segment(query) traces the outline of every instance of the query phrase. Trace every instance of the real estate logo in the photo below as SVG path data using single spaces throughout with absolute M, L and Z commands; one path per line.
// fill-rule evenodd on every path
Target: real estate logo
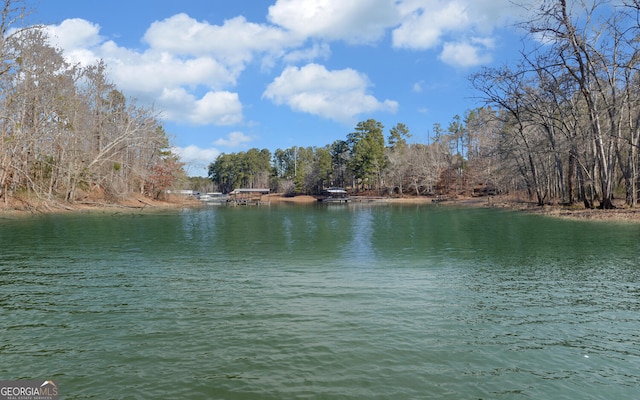
M 59 400 L 58 390 L 58 386 L 57 382 L 49 380 L 19 380 L 15 381 L 0 381 L 0 400 Z

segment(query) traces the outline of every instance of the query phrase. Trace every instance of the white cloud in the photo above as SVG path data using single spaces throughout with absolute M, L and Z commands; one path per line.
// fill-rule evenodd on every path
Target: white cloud
M 238 94 L 225 91 L 223 92 L 209 92 L 202 98 L 197 101 L 194 111 L 191 115 L 191 122 L 198 124 L 205 124 L 214 123 L 220 125 L 232 125 L 242 122 L 242 106 Z
M 131 54 L 126 58 L 117 58 L 121 62 L 111 63 L 112 77 L 117 84 L 136 93 L 157 93 L 163 89 L 183 86 L 190 87 L 196 87 L 202 85 L 208 88 L 217 89 L 235 85 L 237 76 L 214 59 L 208 57 L 204 57 L 182 60 L 169 53 L 146 52 L 142 54 Z
M 252 141 L 252 139 L 241 132 L 232 132 L 227 135 L 227 138 L 222 138 L 215 141 L 214 144 L 218 146 L 229 147 L 238 147 L 244 144 L 244 143 L 248 143 Z
M 304 112 L 339 121 L 350 123 L 355 116 L 359 114 L 379 111 L 396 112 L 399 103 L 389 100 L 379 101 L 366 91 L 372 85 L 366 76 L 352 69 L 329 71 L 323 66 L 316 64 L 309 64 L 301 68 L 293 67 L 286 68 L 267 88 L 263 96 L 278 105 L 287 104 L 292 110 Z
M 185 14 L 181 13 L 160 21 L 154 22 L 145 33 L 144 40 L 154 49 L 184 56 L 196 56 L 211 55 L 231 66 L 242 69 L 245 64 L 251 61 L 256 53 L 279 53 L 285 48 L 302 44 L 299 40 L 280 28 L 263 24 L 250 23 L 242 16 L 227 20 L 220 26 L 198 21 Z
M 217 92 L 208 92 L 201 98 L 197 98 L 192 94 L 181 88 L 175 88 L 173 89 L 164 89 L 157 102 L 158 106 L 165 111 L 164 116 L 170 120 L 174 121 L 190 123 L 196 125 L 205 125 L 209 124 L 222 125 L 232 125 L 242 122 L 242 105 L 240 102 L 238 94 L 225 91 Z
M 331 51 L 329 45 L 325 43 L 315 43 L 312 47 L 304 49 L 298 50 L 293 51 L 287 54 L 283 57 L 283 61 L 289 64 L 294 64 L 301 61 L 308 62 L 319 59 L 328 59 L 331 54 Z
M 448 35 L 469 34 L 472 30 L 475 35 L 488 35 L 498 26 L 503 26 L 509 21 L 523 14 L 525 5 L 539 0 L 429 0 L 277 0 L 275 4 L 269 7 L 268 19 L 272 23 L 287 29 L 302 38 L 312 38 L 328 40 L 340 40 L 350 43 L 363 43 L 372 44 L 378 42 L 389 30 L 393 30 L 392 36 L 394 47 L 424 50 L 441 44 L 442 38 Z
M 446 43 L 440 56 L 440 59 L 447 64 L 455 66 L 467 67 L 471 67 L 492 62 L 492 58 L 489 50 L 493 48 L 493 41 L 489 39 L 473 39 L 468 42 Z
M 423 90 L 424 81 L 420 81 L 415 83 L 414 83 L 412 87 L 412 91 L 416 93 L 422 93 L 424 89 Z
M 208 173 L 208 165 L 213 162 L 221 153 L 217 148 L 206 148 L 204 149 L 194 145 L 191 145 L 186 147 L 174 147 L 171 151 L 180 157 L 181 161 L 186 164 L 185 168 L 190 176 L 206 176 Z
M 438 8 L 430 8 L 432 9 L 419 8 L 410 13 L 403 22 L 401 26 L 395 29 L 392 35 L 393 43 L 394 47 L 416 49 L 423 50 L 433 48 L 440 44 L 442 36 L 449 32 L 462 30 L 469 25 L 470 19 L 465 5 L 458 2 L 449 2 Z
M 100 26 L 85 20 L 77 18 L 64 20 L 60 25 L 51 25 L 44 28 L 48 36 L 59 46 L 64 49 L 69 50 L 84 49 L 95 46 L 105 40 L 99 34 Z
M 185 147 L 176 147 L 172 148 L 172 152 L 179 156 L 180 160 L 185 163 L 185 169 L 190 176 L 207 176 L 208 172 L 208 166 L 223 152 L 216 147 L 202 148 L 194 145 L 190 145 Z M 252 139 L 240 132 L 232 132 L 228 134 L 226 139 L 220 139 L 212 143 L 216 146 L 227 147 L 238 147 L 245 143 L 251 142 Z
M 187 161 L 207 162 L 207 163 L 215 161 L 215 160 L 221 152 L 215 148 L 202 149 L 195 145 L 191 145 L 186 147 L 176 147 L 171 151 L 180 155 L 181 159 Z
M 400 0 L 397 5 L 403 21 L 392 32 L 392 42 L 394 47 L 417 50 L 441 49 L 440 59 L 449 65 L 465 67 L 480 65 L 491 61 L 494 48 L 492 36 L 498 27 L 505 26 L 523 13 L 523 5 L 536 0 L 522 0 L 520 7 L 511 0 Z M 470 37 L 482 37 L 486 39 L 469 39 Z
M 85 65 L 92 64 L 101 59 L 105 61 L 109 69 L 110 77 L 117 86 L 127 94 L 149 104 L 153 104 L 162 111 L 162 115 L 166 120 L 202 125 L 208 124 L 229 125 L 240 123 L 242 119 L 242 105 L 237 94 L 221 89 L 235 85 L 241 69 L 224 63 L 210 55 L 204 54 L 197 57 L 182 57 L 163 48 L 151 48 L 143 52 L 120 47 L 114 41 L 106 41 L 99 34 L 99 26 L 80 19 L 69 19 L 58 25 L 46 27 L 53 45 L 61 47 L 66 57 L 70 62 Z M 167 35 L 178 34 L 174 31 L 168 30 Z M 203 91 L 204 95 L 198 96 L 195 91 Z
M 59 25 L 51 25 L 42 27 L 48 37 L 49 44 L 62 50 L 66 58 L 70 63 L 75 64 L 88 65 L 96 63 L 101 57 L 93 50 L 102 44 L 112 46 L 113 42 L 105 42 L 105 38 L 99 34 L 100 26 L 79 18 L 74 18 L 65 20 Z
M 269 7 L 269 20 L 273 23 L 283 27 L 305 38 L 320 38 L 332 40 L 343 40 L 350 43 L 372 43 L 377 41 L 385 34 L 385 30 L 399 21 L 399 14 L 393 0 L 279 0 L 274 5 Z
M 328 59 L 331 55 L 330 41 L 342 41 L 352 44 L 377 44 L 389 33 L 394 47 L 416 50 L 441 49 L 440 60 L 450 65 L 463 66 L 478 65 L 491 59 L 492 46 L 469 37 L 490 38 L 497 25 L 523 9 L 512 6 L 511 0 L 276 0 L 268 10 L 268 23 L 254 23 L 241 16 L 228 19 L 218 25 L 195 19 L 183 13 L 152 23 L 142 37 L 148 48 L 140 50 L 119 46 L 115 41 L 100 35 L 100 25 L 81 19 L 67 19 L 60 24 L 45 27 L 53 45 L 62 48 L 69 62 L 90 65 L 101 59 L 106 62 L 111 80 L 127 95 L 158 108 L 167 120 L 197 124 L 233 125 L 243 122 L 242 107 L 239 96 L 232 90 L 250 63 L 261 63 L 262 69 L 271 69 L 280 62 L 290 65 Z M 360 113 L 376 111 L 396 111 L 398 103 L 388 100 L 380 101 L 367 92 L 372 87 L 366 76 L 351 69 L 331 71 L 311 63 L 302 69 L 288 68 L 270 84 L 263 96 L 278 104 L 286 104 L 293 109 L 333 119 L 346 120 Z
M 125 90 L 131 90 L 136 94 L 151 92 L 156 95 L 161 89 L 185 85 L 194 87 L 200 85 L 217 89 L 234 85 L 241 70 L 224 63 L 210 54 L 203 54 L 197 57 L 180 57 L 180 52 L 174 49 L 166 49 L 162 46 L 152 47 L 142 52 L 120 47 L 114 41 L 106 41 L 99 34 L 99 26 L 80 19 L 69 19 L 60 24 L 46 27 L 52 42 L 63 49 L 66 57 L 72 62 L 87 65 L 101 59 L 105 60 L 111 72 L 111 77 L 118 86 Z M 165 33 L 169 36 L 177 36 L 176 32 L 168 29 Z M 185 48 L 189 46 L 188 42 L 184 44 Z

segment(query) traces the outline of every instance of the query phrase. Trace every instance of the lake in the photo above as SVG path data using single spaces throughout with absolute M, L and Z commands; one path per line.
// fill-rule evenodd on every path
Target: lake
M 56 379 L 63 399 L 629 399 L 640 394 L 640 224 L 568 221 L 491 209 L 456 208 L 442 205 L 313 205 L 302 206 L 214 207 L 145 215 L 47 215 L 14 220 L 0 218 L 0 379 Z

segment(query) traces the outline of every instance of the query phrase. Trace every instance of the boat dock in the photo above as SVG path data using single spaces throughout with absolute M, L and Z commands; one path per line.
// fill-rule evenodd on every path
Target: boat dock
M 222 205 L 227 203 L 228 197 L 222 193 L 218 192 L 210 192 L 199 196 L 198 198 L 203 204 L 214 205 Z
M 264 205 L 270 205 L 270 189 L 260 188 L 253 188 L 249 189 L 236 189 L 232 191 L 229 195 L 227 200 L 227 204 L 233 206 L 246 206 L 253 205 L 257 206 Z
M 348 195 L 345 189 L 333 187 L 326 190 L 327 195 L 318 199 L 318 201 L 325 203 L 347 203 L 351 202 L 351 198 Z

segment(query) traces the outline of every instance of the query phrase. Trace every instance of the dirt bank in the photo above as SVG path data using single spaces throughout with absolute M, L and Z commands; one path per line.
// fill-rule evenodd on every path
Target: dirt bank
M 492 197 L 472 198 L 462 198 L 451 201 L 451 204 L 455 204 L 467 206 L 480 207 L 502 208 L 534 214 L 543 215 L 565 219 L 580 220 L 607 221 L 640 223 L 640 208 L 630 208 L 621 201 L 615 201 L 614 203 L 617 208 L 609 210 L 593 209 L 586 209 L 582 204 L 575 204 L 570 206 L 558 205 L 552 205 L 538 206 L 533 202 L 516 199 L 504 196 L 490 196 Z
M 580 204 L 570 206 L 554 205 L 538 206 L 533 202 L 506 196 L 490 196 L 488 197 L 458 197 L 445 200 L 437 204 L 445 206 L 451 205 L 455 206 L 476 207 L 499 208 L 566 219 L 581 220 L 606 221 L 640 223 L 640 208 L 629 208 L 621 201 L 615 201 L 616 209 L 609 210 L 591 209 L 586 209 Z M 386 197 L 383 202 L 394 204 L 433 204 L 433 198 L 424 196 Z M 305 196 L 285 197 L 274 193 L 270 198 L 272 203 L 284 202 L 293 203 L 304 203 L 315 202 L 318 200 L 311 196 Z
M 314 203 L 318 201 L 315 197 L 307 195 L 293 196 L 291 197 L 278 194 L 273 194 L 268 197 L 272 203 L 288 203 L 297 204 Z
M 173 197 L 163 200 L 155 200 L 142 196 L 132 196 L 131 198 L 125 199 L 115 202 L 109 202 L 102 200 L 87 200 L 70 203 L 55 201 L 47 201 L 35 199 L 13 198 L 10 202 L 4 203 L 0 203 L 0 218 L 16 218 L 41 214 L 87 213 L 96 213 L 115 214 L 126 213 L 130 214 L 152 212 L 171 211 L 200 206 L 201 202 L 193 198 Z

